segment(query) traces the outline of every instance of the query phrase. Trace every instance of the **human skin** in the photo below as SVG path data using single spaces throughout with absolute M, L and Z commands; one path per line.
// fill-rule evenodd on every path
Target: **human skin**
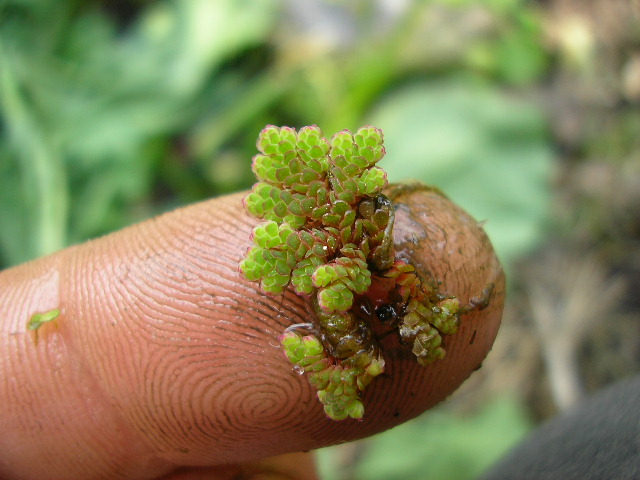
M 295 453 L 369 436 L 411 419 L 445 398 L 481 364 L 496 336 L 503 308 L 505 276 L 480 225 L 438 192 L 424 187 L 395 188 L 388 192 L 396 207 L 394 239 L 398 256 L 411 260 L 420 274 L 441 280 L 440 292 L 458 297 L 462 304 L 478 301 L 489 290 L 488 306 L 462 315 L 459 332 L 445 338 L 447 357 L 426 367 L 419 366 L 409 348 L 399 344 L 395 334 L 380 339 L 387 368 L 362 395 L 367 410 L 363 421 L 328 419 L 304 375 L 295 374 L 276 339 L 291 324 L 308 322 L 312 316 L 308 301 L 290 292 L 269 298 L 240 274 L 238 264 L 251 245 L 250 234 L 257 221 L 244 212 L 240 193 L 196 204 L 0 273 L 0 405 L 0 479 L 46 479 L 246 478 L 260 472 L 280 472 L 291 478 L 315 478 L 309 455 Z M 32 314 L 60 308 L 59 318 L 40 327 L 37 345 L 26 325 Z

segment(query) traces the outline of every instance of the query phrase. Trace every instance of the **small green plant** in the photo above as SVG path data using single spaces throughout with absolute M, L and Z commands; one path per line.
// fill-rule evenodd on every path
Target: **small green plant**
M 419 278 L 413 266 L 395 258 L 392 232 L 394 217 L 393 205 L 382 192 L 387 183 L 386 173 L 375 164 L 385 155 L 382 130 L 369 126 L 361 128 L 354 134 L 345 129 L 327 140 L 317 126 L 304 127 L 299 130 L 269 125 L 260 133 L 257 143 L 259 153 L 253 159 L 252 169 L 258 180 L 245 200 L 246 209 L 251 215 L 265 221 L 253 229 L 253 245 L 239 266 L 247 280 L 259 282 L 261 290 L 268 295 L 279 295 L 289 286 L 299 295 L 308 297 L 315 313 L 313 324 L 292 325 L 279 338 L 286 355 L 297 370 L 307 372 L 309 381 L 318 391 L 317 395 L 329 417 L 336 420 L 351 418 L 361 419 L 364 413 L 361 393 L 370 382 L 384 371 L 385 361 L 370 326 L 374 315 L 397 328 L 401 341 L 410 347 L 422 366 L 444 357 L 441 334 L 455 334 L 459 320 L 460 306 L 457 299 L 440 295 L 435 285 L 428 285 Z M 371 305 L 381 305 L 380 288 L 370 288 L 374 284 L 383 286 L 385 293 L 384 305 L 372 313 Z
M 53 321 L 57 328 L 56 320 L 60 314 L 60 309 L 52 309 L 52 310 L 45 312 L 36 313 L 31 316 L 27 323 L 27 329 L 34 332 L 34 342 L 37 346 L 38 338 L 38 330 L 46 323 Z

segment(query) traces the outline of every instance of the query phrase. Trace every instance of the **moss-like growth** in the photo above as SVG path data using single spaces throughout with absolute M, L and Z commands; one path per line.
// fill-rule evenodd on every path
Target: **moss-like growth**
M 441 335 L 456 332 L 460 310 L 458 299 L 439 296 L 436 288 L 429 288 L 416 274 L 413 266 L 395 259 L 392 232 L 394 216 L 392 204 L 381 192 L 387 183 L 385 172 L 375 165 L 385 154 L 382 131 L 370 126 L 361 128 L 354 134 L 345 130 L 327 140 L 317 126 L 304 127 L 298 131 L 288 127 L 267 126 L 259 135 L 257 146 L 260 153 L 253 158 L 252 169 L 258 180 L 244 202 L 250 215 L 265 221 L 253 230 L 253 245 L 239 266 L 247 279 L 258 282 L 265 294 L 278 295 L 291 286 L 297 294 L 309 297 L 316 316 L 312 330 L 302 337 L 293 326 L 281 336 L 280 341 L 288 358 L 297 368 L 307 372 L 310 383 L 315 386 L 328 416 L 333 419 L 362 418 L 364 409 L 360 394 L 373 379 L 384 371 L 384 360 L 373 334 L 369 321 L 354 305 L 359 298 L 366 302 L 373 276 L 390 279 L 393 320 L 402 342 L 410 346 L 420 364 L 425 365 L 444 356 Z

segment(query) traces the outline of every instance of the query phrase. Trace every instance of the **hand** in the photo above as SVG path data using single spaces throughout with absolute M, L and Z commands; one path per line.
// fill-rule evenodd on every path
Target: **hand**
M 390 335 L 381 341 L 388 367 L 364 393 L 365 415 L 363 421 L 327 419 L 304 375 L 294 373 L 276 339 L 288 325 L 309 321 L 310 310 L 304 300 L 291 292 L 269 298 L 239 274 L 238 263 L 250 245 L 249 235 L 256 222 L 244 213 L 240 193 L 197 204 L 0 273 L 1 332 L 0 355 L 0 478 L 141 478 L 246 478 L 257 473 L 276 472 L 295 479 L 315 479 L 310 455 L 294 453 L 372 435 L 412 418 L 445 398 L 479 366 L 492 344 L 501 318 L 505 277 L 489 243 L 477 223 L 433 190 L 408 190 L 397 199 L 394 240 L 400 253 L 410 256 L 415 265 L 443 281 L 441 289 L 468 302 L 493 283 L 494 289 L 487 308 L 463 315 L 459 332 L 446 339 L 447 357 L 425 368 L 417 364 L 410 350 Z M 26 323 L 34 313 L 60 309 L 59 318 L 40 326 L 37 345 Z

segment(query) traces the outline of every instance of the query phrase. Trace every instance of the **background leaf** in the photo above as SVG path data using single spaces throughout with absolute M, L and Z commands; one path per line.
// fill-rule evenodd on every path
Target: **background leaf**
M 351 477 L 355 480 L 416 480 L 462 480 L 476 477 L 492 464 L 495 460 L 529 431 L 530 423 L 519 403 L 512 398 L 504 397 L 495 399 L 473 415 L 453 414 L 442 408 L 427 413 L 415 420 L 363 441 L 357 466 Z M 340 471 L 322 460 L 333 455 L 335 446 L 319 451 L 321 465 L 327 465 L 322 472 L 324 480 L 332 480 L 346 478 Z
M 542 239 L 549 205 L 549 184 L 552 154 L 548 144 L 544 118 L 535 105 L 500 92 L 480 82 L 464 78 L 431 81 L 407 86 L 388 95 L 374 110 L 368 120 L 384 130 L 387 154 L 380 164 L 388 172 L 390 181 L 416 179 L 438 186 L 453 200 L 461 205 L 478 220 L 487 222 L 485 228 L 505 265 L 532 248 Z

